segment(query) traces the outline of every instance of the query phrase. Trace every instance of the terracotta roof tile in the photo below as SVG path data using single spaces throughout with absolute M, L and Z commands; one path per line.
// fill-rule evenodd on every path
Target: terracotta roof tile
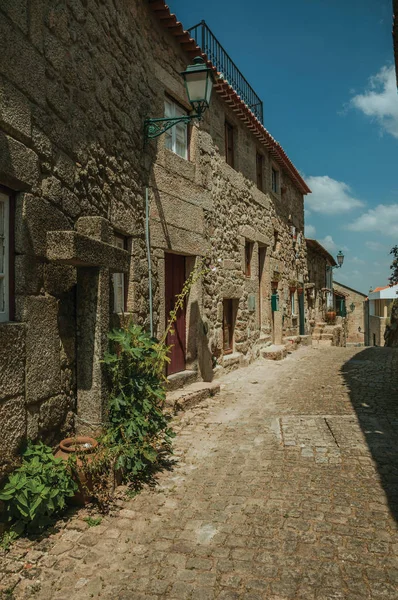
M 177 19 L 175 15 L 171 13 L 167 4 L 162 0 L 150 0 L 150 6 L 164 27 L 169 30 L 172 35 L 176 36 L 184 51 L 191 56 L 202 56 L 206 61 L 208 66 L 217 74 L 218 80 L 214 87 L 215 90 L 234 111 L 237 115 L 266 147 L 276 162 L 280 164 L 288 173 L 291 178 L 304 195 L 312 192 L 285 152 L 282 147 L 272 136 L 242 100 L 233 88 L 222 78 L 215 67 L 192 38 L 188 32 L 179 27 L 181 24 Z

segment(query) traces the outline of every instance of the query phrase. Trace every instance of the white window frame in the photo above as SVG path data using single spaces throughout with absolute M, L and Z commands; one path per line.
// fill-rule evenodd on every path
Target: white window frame
M 291 292 L 290 294 L 291 308 L 291 313 L 292 317 L 296 317 L 297 315 L 295 312 L 295 292 Z
M 0 191 L 0 202 L 4 207 L 4 231 L 2 236 L 0 233 L 0 252 L 3 252 L 4 259 L 3 272 L 0 271 L 0 278 L 4 283 L 4 310 L 0 310 L 0 322 L 5 322 L 9 321 L 9 244 L 10 243 L 9 236 L 9 221 L 10 197 L 6 194 Z
M 117 314 L 123 314 L 125 311 L 125 278 L 124 273 L 113 273 L 113 291 L 114 295 L 113 312 Z M 119 248 L 125 250 L 125 239 L 122 235 L 114 234 L 114 245 Z M 118 301 L 118 291 L 121 290 L 122 306 L 119 306 Z
M 184 159 L 188 160 L 188 127 L 187 123 L 178 123 L 165 132 L 165 147 Z M 166 118 L 173 118 L 183 116 L 187 116 L 188 112 L 170 98 L 166 97 L 164 104 L 164 112 Z M 179 151 L 178 142 L 182 143 L 183 147 L 183 151 Z

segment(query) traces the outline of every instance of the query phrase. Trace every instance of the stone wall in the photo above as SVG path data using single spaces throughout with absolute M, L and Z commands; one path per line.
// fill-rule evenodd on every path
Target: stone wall
M 16 451 L 20 442 L 27 436 L 33 439 L 40 437 L 52 443 L 73 429 L 77 395 L 77 268 L 47 260 L 47 233 L 54 230 L 73 230 L 81 216 L 103 217 L 117 230 L 132 237 L 132 256 L 129 286 L 130 302 L 140 320 L 147 318 L 147 273 L 142 267 L 145 246 L 143 237 L 144 187 L 148 174 L 142 151 L 142 126 L 145 116 L 157 107 L 155 99 L 160 95 L 153 82 L 153 23 L 144 2 L 119 1 L 117 9 L 111 0 L 105 2 L 72 0 L 52 2 L 45 0 L 13 2 L 6 0 L 0 5 L 0 184 L 15 192 L 15 323 L 0 324 L 1 350 L 0 429 L 8 434 L 1 441 L 0 454 L 3 466 Z
M 334 281 L 333 285 L 334 291 L 340 295 L 344 296 L 345 300 L 347 314 L 346 316 L 347 340 L 347 344 L 360 344 L 364 345 L 366 332 L 365 309 L 365 303 L 366 295 L 340 283 Z M 352 310 L 352 304 L 355 308 Z
M 293 243 L 291 225 L 303 236 L 303 195 L 281 170 L 281 194 L 271 192 L 271 159 L 269 153 L 216 94 L 202 124 L 191 128 L 189 161 L 183 159 L 164 148 L 164 138 L 143 145 L 143 122 L 147 116 L 163 116 L 165 92 L 186 106 L 184 87 L 179 74 L 190 61 L 175 39 L 163 29 L 144 0 L 76 0 L 13 2 L 6 0 L 0 6 L 0 184 L 15 192 L 15 322 L 0 324 L 0 429 L 8 431 L 0 446 L 1 468 L 8 468 L 21 442 L 27 437 L 55 443 L 72 429 L 100 421 L 104 398 L 103 375 L 98 361 L 104 348 L 112 301 L 110 274 L 120 265 L 120 271 L 127 270 L 127 310 L 137 322 L 149 325 L 148 272 L 144 233 L 145 187 L 149 185 L 155 329 L 158 334 L 164 330 L 166 318 L 164 299 L 165 273 L 165 251 L 186 254 L 188 269 L 204 254 L 218 268 L 192 289 L 188 305 L 187 365 L 205 379 L 214 377 L 214 357 L 222 366 L 222 299 L 235 298 L 237 310 L 234 353 L 240 363 L 255 358 L 260 343 L 285 334 L 298 333 L 298 321 L 290 314 L 289 281 L 297 281 L 297 287 L 308 282 L 305 244 Z M 233 123 L 236 133 L 236 164 L 233 170 L 224 160 L 224 118 Z M 113 230 L 128 238 L 128 267 L 122 249 L 117 257 L 111 249 Z M 256 151 L 264 154 L 264 194 L 256 188 Z M 244 241 L 253 242 L 252 276 L 244 276 Z M 279 291 L 281 310 L 272 316 L 269 296 L 274 286 Z M 258 248 L 266 254 L 262 281 L 258 277 Z
M 308 311 L 308 315 L 307 319 L 312 331 L 316 324 L 324 321 L 326 306 L 326 268 L 328 264 L 326 257 L 315 248 L 307 242 L 307 259 L 308 277 L 311 287 L 307 288 Z
M 389 323 L 389 319 L 381 317 L 370 315 L 369 318 L 369 334 L 368 338 L 369 342 L 369 346 L 384 346 L 385 344 L 384 335 L 386 327 Z

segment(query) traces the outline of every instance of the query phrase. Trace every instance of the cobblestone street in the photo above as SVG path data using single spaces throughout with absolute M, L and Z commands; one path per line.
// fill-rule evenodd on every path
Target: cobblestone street
M 274 600 L 398 599 L 398 456 L 397 437 L 398 415 L 398 350 L 383 348 L 302 348 L 282 362 L 261 361 L 223 377 L 221 394 L 176 417 L 175 466 L 159 475 L 157 488 L 147 490 L 125 503 L 117 517 L 105 517 L 99 526 L 90 528 L 81 518 L 73 518 L 60 532 L 31 547 L 16 546 L 11 557 L 1 558 L 9 571 L 0 581 L 5 591 L 8 581 L 17 586 L 4 597 L 66 600 L 96 598 L 103 600 L 153 600 L 161 598 L 203 600 L 265 599 Z

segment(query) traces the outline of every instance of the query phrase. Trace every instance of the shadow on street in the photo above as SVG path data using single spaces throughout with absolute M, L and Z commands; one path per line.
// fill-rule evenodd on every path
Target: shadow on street
M 398 521 L 398 349 L 382 347 L 370 347 L 357 354 L 343 365 L 341 372 L 348 388 L 351 402 L 379 475 L 380 481 L 386 495 L 392 516 Z

